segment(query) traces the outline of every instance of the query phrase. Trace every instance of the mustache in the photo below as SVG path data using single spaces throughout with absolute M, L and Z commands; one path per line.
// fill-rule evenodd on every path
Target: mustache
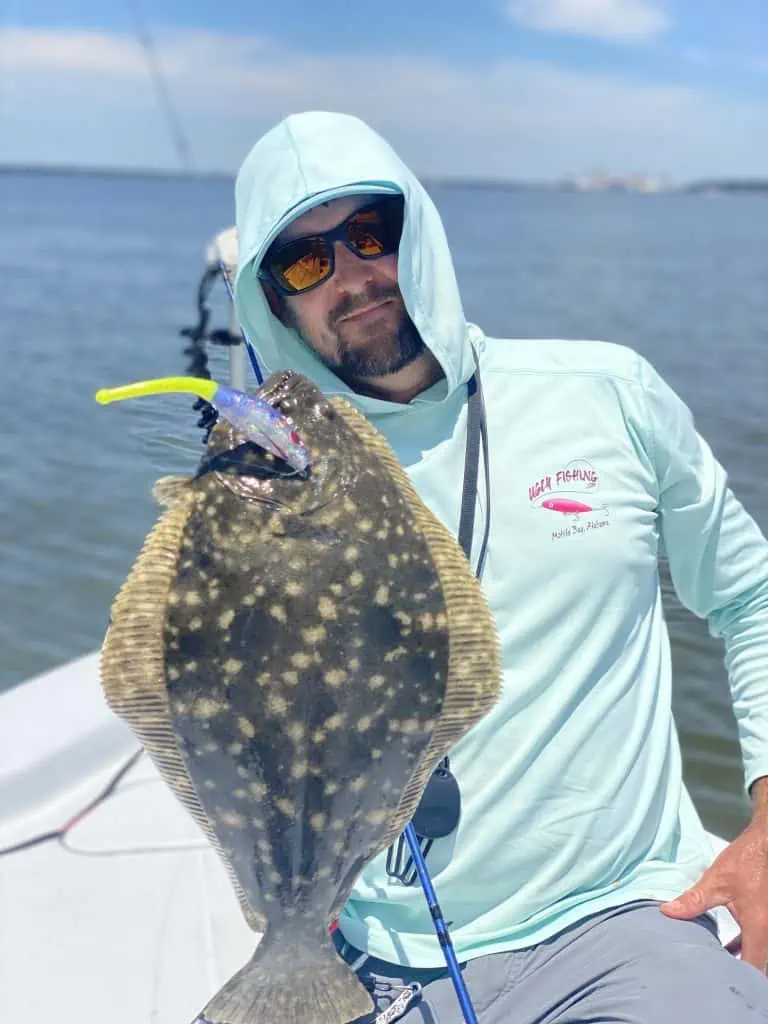
M 371 286 L 364 292 L 353 295 L 347 294 L 343 295 L 329 313 L 328 318 L 330 326 L 335 326 L 341 318 L 359 311 L 375 303 L 384 301 L 389 299 L 396 300 L 400 299 L 400 292 L 396 286 L 381 284 L 376 284 Z

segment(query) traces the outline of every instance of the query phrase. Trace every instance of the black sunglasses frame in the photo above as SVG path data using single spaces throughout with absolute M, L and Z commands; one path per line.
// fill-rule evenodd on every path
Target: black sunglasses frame
M 337 226 L 325 232 L 317 232 L 292 239 L 274 248 L 270 245 L 256 274 L 262 280 L 267 282 L 283 295 L 288 297 L 305 294 L 330 280 L 335 270 L 335 242 L 340 241 L 351 252 L 361 260 L 372 261 L 397 252 L 402 231 L 402 222 L 404 218 L 404 197 L 400 195 L 384 195 L 369 204 L 354 211 Z M 299 290 L 287 288 L 271 270 L 267 264 L 285 249 L 304 241 L 319 241 L 327 247 L 330 265 L 328 273 L 315 283 Z M 349 239 L 347 229 L 350 221 L 361 214 L 383 207 L 382 218 L 385 222 L 392 217 L 391 210 L 397 208 L 400 221 L 397 241 L 393 248 L 386 248 L 380 253 L 367 256 L 359 252 Z

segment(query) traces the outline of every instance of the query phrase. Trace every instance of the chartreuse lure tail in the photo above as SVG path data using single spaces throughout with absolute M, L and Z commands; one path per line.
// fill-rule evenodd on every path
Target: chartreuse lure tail
M 257 396 L 219 384 L 214 380 L 192 377 L 168 377 L 132 383 L 121 387 L 101 389 L 94 396 L 101 405 L 137 397 L 167 393 L 192 393 L 211 403 L 223 417 L 251 441 L 283 460 L 299 472 L 306 471 L 310 462 L 309 451 L 302 442 L 291 422 L 267 402 Z

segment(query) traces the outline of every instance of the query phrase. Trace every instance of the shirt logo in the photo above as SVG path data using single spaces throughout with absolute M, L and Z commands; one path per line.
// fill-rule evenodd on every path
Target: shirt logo
M 546 474 L 529 486 L 528 495 L 531 507 L 553 519 L 552 541 L 587 533 L 592 530 L 610 526 L 610 511 L 600 500 L 599 494 L 600 484 L 599 473 L 587 459 L 577 458 L 551 473 Z

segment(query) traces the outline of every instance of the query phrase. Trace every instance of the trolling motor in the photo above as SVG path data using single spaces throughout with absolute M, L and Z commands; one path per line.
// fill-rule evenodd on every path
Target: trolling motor
M 216 281 L 221 278 L 229 285 L 227 275 L 232 273 L 237 260 L 236 243 L 232 238 L 233 228 L 216 236 L 206 254 L 206 266 L 198 286 L 196 299 L 197 323 L 193 326 L 180 328 L 179 334 L 189 341 L 183 349 L 183 354 L 186 358 L 186 374 L 192 377 L 210 379 L 207 345 L 217 345 L 230 349 L 230 382 L 232 387 L 243 390 L 245 376 L 242 355 L 243 336 L 233 312 L 228 327 L 209 330 L 211 311 L 208 300 Z M 211 403 L 200 397 L 194 403 L 193 410 L 201 414 L 196 425 L 203 430 L 202 444 L 206 444 L 211 430 L 217 421 L 218 413 Z

